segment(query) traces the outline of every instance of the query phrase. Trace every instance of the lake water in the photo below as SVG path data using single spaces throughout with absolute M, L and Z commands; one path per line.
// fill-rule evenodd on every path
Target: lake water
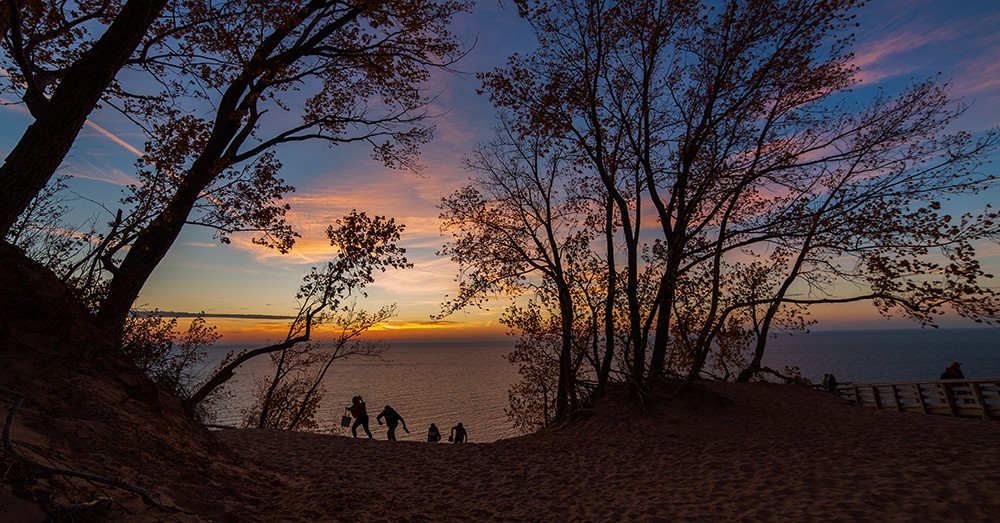
M 503 411 L 508 405 L 507 389 L 517 378 L 516 369 L 502 358 L 513 349 L 513 339 L 492 342 L 468 343 L 414 343 L 394 342 L 383 355 L 385 361 L 363 358 L 349 358 L 338 360 L 331 366 L 325 378 L 324 406 L 317 417 L 321 431 L 350 435 L 350 429 L 339 427 L 340 419 L 353 396 L 360 394 L 366 402 L 373 434 L 377 439 L 385 439 L 385 427 L 378 425 L 375 418 L 385 404 L 392 405 L 406 421 L 410 434 L 397 429 L 397 440 L 425 440 L 429 423 L 435 423 L 445 436 L 459 421 L 468 429 L 470 441 L 477 442 L 493 441 L 518 435 Z M 245 390 L 270 363 L 267 357 L 261 357 L 248 368 L 237 374 L 240 382 L 230 387 L 235 393 Z M 241 401 L 232 401 L 220 414 L 217 421 L 225 425 L 239 425 Z M 210 348 L 210 360 L 221 358 L 229 348 Z
M 1000 329 L 940 329 L 822 331 L 770 339 L 763 364 L 779 370 L 786 365 L 799 367 L 803 375 L 818 384 L 824 373 L 833 373 L 839 382 L 873 383 L 896 381 L 936 380 L 952 361 L 961 362 L 965 377 L 1000 377 Z
M 513 348 L 513 340 L 507 339 L 493 342 L 395 343 L 383 354 L 386 361 L 366 359 L 344 359 L 335 362 L 326 376 L 324 405 L 318 416 L 321 431 L 349 435 L 351 431 L 338 426 L 345 407 L 354 395 L 361 394 L 367 403 L 374 437 L 385 439 L 385 428 L 376 424 L 375 417 L 385 404 L 391 404 L 406 420 L 410 435 L 397 430 L 398 440 L 425 441 L 427 427 L 433 422 L 446 434 L 459 421 L 467 428 L 472 442 L 486 442 L 518 435 L 503 412 L 508 405 L 508 388 L 517 378 L 516 370 L 502 358 Z M 960 361 L 967 377 L 1000 377 L 1000 329 L 956 329 L 906 330 L 822 331 L 771 339 L 763 363 L 775 369 L 797 365 L 804 376 L 819 383 L 824 373 L 833 373 L 840 382 L 874 383 L 878 382 L 935 379 L 953 361 Z M 237 373 L 237 382 L 230 387 L 238 396 L 219 412 L 217 422 L 228 425 L 240 425 L 240 407 L 255 376 L 265 371 L 269 361 L 264 356 Z M 231 347 L 210 348 L 210 362 L 218 361 Z

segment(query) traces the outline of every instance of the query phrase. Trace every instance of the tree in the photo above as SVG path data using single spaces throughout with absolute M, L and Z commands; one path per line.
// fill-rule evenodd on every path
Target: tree
M 504 411 L 516 428 L 524 432 L 532 432 L 547 425 L 550 420 L 548 413 L 550 408 L 555 411 L 557 397 L 549 394 L 552 384 L 558 384 L 560 377 L 561 354 L 564 340 L 558 315 L 544 313 L 535 299 L 523 307 L 511 306 L 506 309 L 502 322 L 510 327 L 517 337 L 513 351 L 504 357 L 510 364 L 518 366 L 519 379 L 508 389 L 509 407 Z M 561 421 L 557 415 L 556 421 Z
M 996 297 L 983 283 L 986 277 L 975 256 L 975 243 L 997 237 L 995 214 L 989 209 L 954 220 L 934 207 L 941 198 L 972 193 L 995 183 L 995 177 L 976 168 L 997 143 L 995 130 L 978 136 L 945 131 L 962 114 L 937 81 L 922 82 L 895 96 L 880 95 L 867 104 L 855 104 L 845 93 L 856 81 L 850 53 L 854 0 L 736 0 L 712 7 L 706 3 L 647 1 L 622 4 L 581 0 L 557 2 L 518 2 L 519 12 L 530 22 L 541 45 L 531 54 L 512 57 L 506 66 L 481 76 L 494 104 L 512 113 L 519 134 L 542 137 L 574 155 L 583 175 L 600 179 L 612 203 L 625 257 L 622 272 L 627 315 L 629 378 L 636 393 L 667 373 L 668 361 L 684 362 L 688 382 L 701 374 L 712 353 L 724 346 L 732 353 L 756 336 L 755 350 L 745 370 L 754 375 L 772 324 L 802 325 L 795 308 L 821 302 L 870 300 L 885 311 L 895 306 L 921 321 L 945 304 L 983 322 L 996 315 Z M 643 273 L 655 259 L 653 299 L 642 303 Z M 655 212 L 657 228 L 641 227 L 645 207 Z M 844 293 L 843 285 L 862 285 L 860 294 Z M 739 263 L 752 256 L 765 256 L 760 265 Z M 797 295 L 796 283 L 805 284 L 806 296 Z
M 279 144 L 316 138 L 334 144 L 359 142 L 371 144 L 374 158 L 389 166 L 415 168 L 417 147 L 429 139 L 431 128 L 423 124 L 429 98 L 420 86 L 434 69 L 447 69 L 461 54 L 458 41 L 447 29 L 452 15 L 468 7 L 464 2 L 423 0 L 392 2 L 316 0 L 288 4 L 233 1 L 219 3 L 183 2 L 172 5 L 170 16 L 146 23 L 150 33 L 131 24 L 127 32 L 142 46 L 128 45 L 117 30 L 143 2 L 133 0 L 117 12 L 115 2 L 93 1 L 65 6 L 27 0 L 7 28 L 14 83 L 25 86 L 22 98 L 32 111 L 55 104 L 76 69 L 108 72 L 87 61 L 102 46 L 113 46 L 121 61 L 148 79 L 123 85 L 112 83 L 118 64 L 100 88 L 70 89 L 77 95 L 94 92 L 94 103 L 69 102 L 77 109 L 87 107 L 74 125 L 65 124 L 76 113 L 55 109 L 47 113 L 72 130 L 72 137 L 42 130 L 41 135 L 68 145 L 102 92 L 115 98 L 114 105 L 149 133 L 148 154 L 141 163 L 140 182 L 124 200 L 125 210 L 109 212 L 114 217 L 94 256 L 108 281 L 97 315 L 112 339 L 118 339 L 131 304 L 186 222 L 215 228 L 223 242 L 234 232 L 260 232 L 254 241 L 286 252 L 297 237 L 283 218 L 288 206 L 279 203 L 282 195 L 293 189 L 276 175 L 281 166 L 273 150 Z M 65 153 L 39 152 L 39 144 L 50 147 L 50 141 L 24 138 L 24 153 L 15 150 L 4 169 L 18 171 L 18 177 L 0 176 L 4 198 L 25 201 L 2 206 L 13 220 L 42 187 Z M 88 49 L 86 31 L 102 23 L 111 24 L 101 39 Z M 41 159 L 48 165 L 28 182 L 28 163 Z M 296 106 L 302 107 L 300 124 L 291 124 L 282 116 Z M 41 115 L 29 131 L 43 128 Z M 41 95 L 54 88 L 51 102 Z M 280 129 L 265 124 L 280 120 Z M 212 113 L 209 120 L 194 115 Z
M 135 111 L 162 120 L 152 127 L 147 182 L 136 190 L 135 201 L 153 200 L 155 212 L 126 242 L 118 242 L 114 252 L 124 253 L 118 262 L 106 266 L 112 277 L 97 316 L 113 339 L 120 333 L 122 321 L 148 277 L 169 249 L 185 223 L 198 223 L 216 228 L 225 242 L 227 234 L 246 229 L 264 232 L 253 241 L 285 251 L 291 248 L 295 235 L 283 218 L 286 207 L 277 202 L 290 188 L 276 175 L 281 165 L 271 151 L 280 144 L 314 139 L 336 144 L 352 142 L 370 143 L 375 158 L 390 166 L 412 166 L 419 145 L 429 139 L 430 129 L 422 125 L 428 98 L 419 87 L 434 68 L 447 68 L 459 53 L 458 43 L 447 29 L 451 16 L 466 6 L 458 2 L 422 0 L 399 2 L 347 2 L 332 0 L 310 0 L 291 5 L 266 3 L 203 5 L 211 13 L 195 12 L 197 19 L 215 18 L 216 24 L 198 24 L 179 37 L 177 52 L 149 58 L 164 70 L 163 85 L 185 92 L 181 81 L 171 76 L 175 70 L 192 77 L 205 90 L 195 92 L 193 100 L 207 100 L 213 107 L 212 121 L 177 112 L 170 104 L 178 100 L 176 93 L 138 98 Z M 301 123 L 278 130 L 264 124 L 270 114 L 279 120 L 292 104 L 302 104 Z M 207 199 L 213 210 L 194 218 L 191 213 Z
M 819 173 L 815 179 L 799 181 L 795 230 L 783 236 L 774 254 L 784 253 L 784 276 L 766 307 L 752 362 L 739 376 L 744 382 L 759 370 L 769 321 L 783 304 L 803 305 L 819 302 L 872 300 L 882 314 L 900 313 L 926 326 L 945 308 L 977 322 L 992 322 L 1000 318 L 1000 301 L 996 292 L 983 284 L 991 276 L 983 271 L 976 256 L 976 245 L 985 239 L 997 239 L 997 214 L 989 205 L 980 213 L 967 213 L 956 218 L 942 212 L 941 199 L 976 191 L 993 182 L 993 175 L 979 173 L 981 158 L 998 143 L 995 130 L 975 140 L 966 133 L 941 135 L 941 131 L 966 110 L 962 107 L 948 109 L 947 89 L 928 81 L 914 86 L 897 98 L 879 97 L 858 117 L 871 132 L 850 137 L 856 142 L 839 149 L 860 152 L 840 169 Z M 851 283 L 860 291 L 832 298 L 827 290 L 833 281 Z M 818 296 L 789 296 L 793 284 L 804 279 Z M 806 189 L 807 183 L 830 188 L 821 194 Z
M 106 0 L 84 0 L 77 2 L 50 2 L 42 0 L 5 0 L 0 8 L 0 34 L 10 77 L 16 85 L 23 85 L 21 98 L 35 119 L 0 166 L 0 236 L 6 236 L 19 216 L 43 189 L 65 157 L 89 115 L 166 4 L 167 0 L 129 0 L 118 10 L 118 2 Z M 92 43 L 80 43 L 95 23 L 108 25 L 102 36 Z
M 190 397 L 196 385 L 196 367 L 207 359 L 204 349 L 212 345 L 221 337 L 213 326 L 208 326 L 201 314 L 193 318 L 185 332 L 177 331 L 178 318 L 166 318 L 155 310 L 145 314 L 131 314 L 125 326 L 125 335 L 123 339 L 122 353 L 151 380 L 166 391 L 183 400 Z M 204 411 L 196 410 L 199 418 L 204 416 Z
M 439 253 L 450 256 L 461 266 L 459 295 L 445 306 L 445 313 L 479 303 L 497 293 L 516 294 L 540 285 L 529 276 L 536 273 L 553 286 L 557 298 L 561 340 L 558 387 L 556 393 L 556 419 L 563 419 L 577 404 L 572 370 L 574 314 L 571 267 L 574 245 L 588 243 L 588 234 L 577 221 L 584 212 L 587 202 L 575 196 L 570 176 L 571 167 L 541 139 L 521 141 L 508 127 L 501 127 L 495 141 L 476 150 L 466 166 L 476 174 L 471 184 L 442 199 L 441 208 L 442 229 L 451 232 L 453 238 Z
M 327 228 L 326 234 L 337 251 L 336 258 L 322 270 L 313 269 L 304 279 L 297 295 L 299 310 L 282 342 L 244 352 L 224 362 L 204 384 L 185 401 L 187 408 L 193 409 L 216 389 L 226 383 L 243 363 L 253 358 L 267 354 L 287 355 L 289 350 L 299 344 L 310 342 L 315 329 L 333 320 L 342 327 L 341 336 L 344 341 L 336 346 L 335 356 L 347 342 L 379 322 L 391 316 L 393 308 L 383 309 L 373 315 L 347 308 L 339 318 L 330 316 L 328 311 L 337 311 L 345 299 L 357 293 L 365 295 L 363 288 L 374 282 L 374 273 L 393 268 L 400 269 L 412 267 L 405 257 L 405 250 L 396 245 L 404 226 L 396 224 L 394 219 L 377 216 L 372 218 L 361 212 L 353 212 Z M 265 404 L 256 419 L 273 419 Z M 287 372 L 287 366 L 278 364 L 276 374 Z M 271 388 L 276 390 L 281 383 L 280 378 L 271 382 Z M 262 397 L 274 396 L 273 390 Z
M 385 348 L 380 342 L 358 339 L 368 330 L 386 321 L 395 315 L 395 306 L 386 306 L 371 314 L 359 309 L 354 303 L 341 307 L 326 323 L 340 329 L 334 341 L 326 343 L 308 343 L 301 347 L 291 347 L 269 354 L 274 370 L 270 378 L 258 380 L 254 392 L 254 403 L 244 411 L 244 427 L 275 428 L 289 430 L 312 430 L 317 428 L 315 414 L 324 396 L 323 382 L 328 370 L 336 360 L 351 357 L 380 357 Z

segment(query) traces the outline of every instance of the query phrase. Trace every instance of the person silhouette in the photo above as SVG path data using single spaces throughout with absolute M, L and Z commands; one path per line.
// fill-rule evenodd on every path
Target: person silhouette
M 427 441 L 433 443 L 439 442 L 441 439 L 441 434 L 436 424 L 432 423 L 429 428 L 428 431 Z
M 380 426 L 382 423 L 382 419 L 385 418 L 386 425 L 388 429 L 388 440 L 392 441 L 396 441 L 395 431 L 397 426 L 402 422 L 403 430 L 407 433 L 409 433 L 404 420 L 391 406 L 386 405 L 381 413 L 375 418 Z
M 947 367 L 940 377 L 941 380 L 947 380 L 964 379 L 965 377 L 963 372 L 961 369 L 961 363 L 957 362 L 953 362 L 948 368 Z M 960 384 L 946 384 L 945 386 L 950 390 L 954 387 L 968 387 L 967 383 L 962 383 Z M 958 390 L 953 393 L 957 396 L 966 396 L 970 393 L 966 390 Z M 968 404 L 975 402 L 971 399 L 966 397 L 962 399 L 962 403 Z M 955 399 L 954 402 L 957 403 L 959 399 Z
M 451 433 L 449 437 L 450 442 L 458 443 L 462 443 L 466 442 L 468 438 L 468 434 L 466 430 L 460 421 L 456 426 L 451 429 Z
M 961 363 L 957 362 L 953 362 L 948 368 L 947 367 L 940 377 L 941 380 L 950 379 L 963 379 L 965 376 L 961 369 Z
M 369 416 L 368 416 L 365 403 L 360 395 L 359 395 L 352 398 L 352 405 L 347 407 L 346 408 L 355 419 L 351 429 L 352 431 L 353 437 L 358 438 L 357 429 L 359 425 L 362 426 L 369 439 L 373 437 L 369 427 Z

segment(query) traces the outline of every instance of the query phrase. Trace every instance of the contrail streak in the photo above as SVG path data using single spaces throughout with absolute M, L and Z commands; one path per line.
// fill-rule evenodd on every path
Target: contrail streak
M 143 151 L 135 147 L 119 137 L 95 123 L 87 119 L 85 124 L 116 144 L 140 158 L 146 155 Z M 202 191 L 201 196 L 227 212 L 233 212 L 226 209 L 224 205 L 218 200 Z M 292 253 L 307 263 L 314 263 L 315 260 L 298 252 L 292 251 Z M 0 66 L 0 72 L 9 79 L 11 79 L 9 72 Z M 168 174 L 176 180 L 180 178 L 175 172 L 168 171 Z M 19 85 L 26 87 L 23 82 Z

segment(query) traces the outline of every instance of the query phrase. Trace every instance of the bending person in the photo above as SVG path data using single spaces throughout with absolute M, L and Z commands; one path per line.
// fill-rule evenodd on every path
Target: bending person
M 379 425 L 382 425 L 382 420 L 384 417 L 388 430 L 388 440 L 392 441 L 396 441 L 395 431 L 397 426 L 402 422 L 403 430 L 407 433 L 409 433 L 404 420 L 391 406 L 386 405 L 382 412 L 376 418 Z
M 431 424 L 428 430 L 428 442 L 435 443 L 441 441 L 441 435 L 439 430 L 435 423 L 431 423 Z
M 462 443 L 466 442 L 468 438 L 468 434 L 466 430 L 460 421 L 456 426 L 451 429 L 451 433 L 449 437 L 449 441 L 453 441 L 455 443 Z

